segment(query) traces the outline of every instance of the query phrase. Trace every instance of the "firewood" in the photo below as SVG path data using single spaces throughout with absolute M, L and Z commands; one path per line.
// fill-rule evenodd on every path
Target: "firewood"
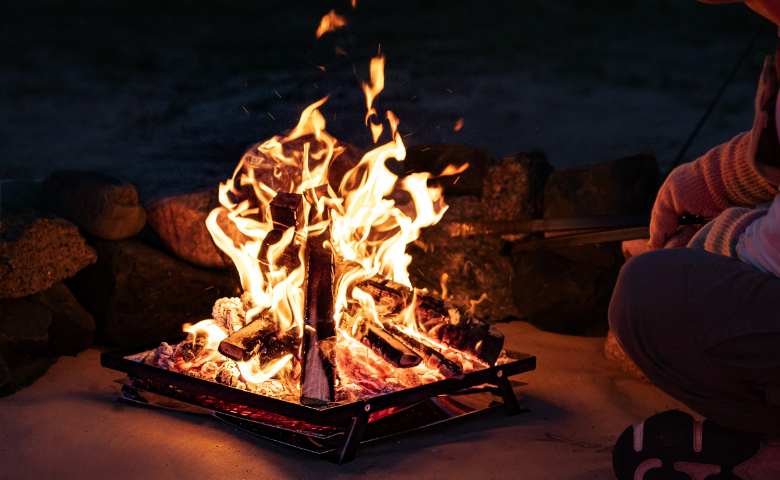
M 447 358 L 440 352 L 434 348 L 429 346 L 412 336 L 407 334 L 394 324 L 385 324 L 385 328 L 399 338 L 415 352 L 421 357 L 425 365 L 429 368 L 438 370 L 445 378 L 463 378 L 463 369 L 460 364 Z
M 454 305 L 432 294 L 418 291 L 416 297 L 415 316 L 419 324 L 434 338 L 451 347 L 474 355 L 492 366 L 495 362 L 503 349 L 504 336 L 500 331 L 476 317 L 462 315 Z M 408 287 L 388 280 L 375 278 L 359 282 L 355 287 L 372 296 L 377 305 L 386 305 L 391 313 L 399 313 L 413 295 Z
M 490 365 L 494 365 L 503 348 L 504 336 L 498 329 L 487 324 L 476 317 L 464 318 L 462 317 L 452 324 L 448 322 L 437 325 L 426 333 L 432 337 L 453 348 L 473 354 Z
M 374 300 L 377 307 L 384 307 L 388 309 L 388 313 L 393 314 L 401 313 L 412 293 L 410 289 L 403 285 L 390 280 L 379 277 L 375 277 L 358 283 L 355 287 L 370 295 Z
M 393 333 L 375 325 L 368 325 L 364 330 L 364 332 L 359 340 L 393 366 L 399 368 L 405 368 L 417 366 L 422 361 L 422 357 L 416 353 L 400 339 L 396 337 Z
M 281 357 L 288 354 L 292 354 L 296 359 L 301 360 L 301 354 L 300 350 L 301 342 L 301 338 L 297 327 L 292 327 L 277 337 L 273 337 L 265 348 L 262 353 L 263 357 L 270 359 L 280 358 Z
M 335 401 L 335 380 L 333 364 L 323 350 L 322 343 L 335 337 L 333 290 L 334 265 L 332 251 L 324 246 L 331 233 L 327 230 L 321 234 L 309 236 L 306 243 L 308 258 L 307 264 L 308 270 L 307 279 L 305 321 L 302 350 L 301 404 L 324 404 Z M 314 220 L 315 210 L 312 208 L 310 222 Z
M 237 361 L 247 361 L 254 357 L 265 345 L 268 340 L 276 333 L 278 326 L 270 311 L 266 310 L 256 316 L 253 321 L 220 342 L 218 351 L 227 357 Z
M 261 245 L 258 255 L 258 260 L 264 274 L 268 274 L 272 267 L 269 262 L 268 255 L 269 248 L 281 241 L 286 230 L 292 228 L 297 232 L 302 230 L 303 224 L 303 196 L 299 194 L 279 192 L 269 205 L 274 229 L 268 232 Z M 283 267 L 291 271 L 300 267 L 299 253 L 300 245 L 293 240 L 285 248 L 281 256 L 273 261 L 276 269 Z

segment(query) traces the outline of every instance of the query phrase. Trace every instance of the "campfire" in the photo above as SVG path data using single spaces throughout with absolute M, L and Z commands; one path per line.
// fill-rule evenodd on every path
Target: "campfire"
M 448 394 L 498 393 L 510 415 L 521 410 L 507 377 L 535 368 L 535 357 L 523 354 L 506 355 L 503 334 L 474 315 L 473 309 L 461 309 L 447 300 L 446 274 L 442 274 L 442 295 L 413 287 L 407 271 L 412 257 L 406 253 L 407 245 L 418 240 L 422 229 L 439 222 L 447 209 L 441 187 L 428 185 L 432 175 L 422 172 L 396 175 L 387 163 L 404 161 L 406 150 L 397 129 L 400 120 L 389 110 L 381 122 L 372 102 L 384 87 L 384 57 L 380 54 L 371 60 L 370 81 L 363 83 L 367 109 L 365 121 L 377 146 L 358 159 L 353 147 L 346 146 L 325 132 L 325 120 L 320 111 L 327 97 L 305 108 L 295 129 L 251 147 L 241 159 L 231 178 L 219 186 L 219 206 L 212 211 L 205 222 L 216 245 L 231 258 L 239 273 L 243 295 L 216 300 L 211 318 L 183 326 L 186 339 L 160 343 L 149 349 L 106 353 L 101 357 L 102 365 L 129 373 L 122 390 L 125 400 L 148 402 L 138 391 L 149 392 L 205 408 L 221 419 L 271 439 L 320 454 L 335 452 L 338 463 L 351 460 L 361 442 L 417 427 L 457 417 L 496 405 L 493 399 L 479 407 L 449 398 Z M 319 27 L 325 31 L 344 25 L 332 11 Z M 446 167 L 439 176 L 459 175 L 468 165 Z
M 391 140 L 365 154 L 356 164 L 349 163 L 343 146 L 325 131 L 325 119 L 318 109 L 326 102 L 327 96 L 305 109 L 297 126 L 289 133 L 254 146 L 244 154 L 232 178 L 220 186 L 220 207 L 212 211 L 206 223 L 216 244 L 231 258 L 239 271 L 244 294 L 239 298 L 221 298 L 214 306 L 211 319 L 183 326 L 189 337 L 176 345 L 165 344 L 133 357 L 137 361 L 255 393 L 309 405 L 354 401 L 467 374 L 496 364 L 502 352 L 504 335 L 469 312 L 460 310 L 443 298 L 411 286 L 407 270 L 411 257 L 405 253 L 406 245 L 418 239 L 421 229 L 440 221 L 446 209 L 440 187 L 428 187 L 429 173 L 413 173 L 401 178 L 387 169 L 386 160 L 403 161 L 406 152 L 397 128 L 399 121 L 389 110 L 386 114 Z M 368 112 L 365 119 L 377 144 L 384 130 L 371 103 L 383 88 L 384 57 L 378 56 L 371 61 L 371 83 L 364 83 Z M 447 168 L 443 175 L 459 174 L 469 165 Z

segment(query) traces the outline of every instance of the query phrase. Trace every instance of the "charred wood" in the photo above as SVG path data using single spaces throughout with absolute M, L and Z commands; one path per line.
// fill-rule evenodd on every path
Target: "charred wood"
M 397 338 L 397 335 L 380 327 L 372 325 L 368 325 L 365 332 L 359 340 L 382 358 L 395 367 L 406 368 L 413 367 L 421 363 L 422 357 L 416 353 L 401 339 Z
M 427 332 L 428 335 L 453 348 L 473 354 L 490 365 L 494 365 L 501 353 L 504 342 L 504 335 L 497 329 L 487 324 L 476 317 L 460 318 L 454 323 L 443 323 L 435 326 Z
M 279 336 L 271 339 L 262 353 L 263 356 L 272 359 L 278 358 L 291 353 L 296 359 L 301 360 L 301 338 L 297 327 L 292 327 Z
M 221 341 L 218 348 L 220 353 L 236 361 L 247 361 L 259 353 L 271 337 L 275 335 L 278 326 L 270 311 L 266 310 L 260 314 L 250 323 Z
M 462 315 L 454 305 L 432 294 L 417 291 L 414 310 L 416 319 L 429 335 L 448 346 L 471 354 L 491 365 L 495 364 L 503 348 L 504 336 L 500 331 L 478 318 Z M 398 313 L 405 307 L 412 297 L 412 291 L 406 286 L 387 280 L 374 278 L 357 283 L 356 288 L 372 296 L 378 306 L 385 305 L 390 309 L 390 313 Z
M 202 353 L 207 343 L 206 335 L 197 335 L 189 334 L 186 340 L 179 344 L 180 353 L 182 360 L 188 363 L 191 362 Z
M 308 269 L 306 295 L 305 325 L 302 343 L 301 404 L 323 404 L 335 401 L 335 375 L 332 361 L 323 349 L 323 343 L 335 337 L 333 289 L 334 265 L 332 251 L 324 244 L 330 237 L 330 232 L 327 230 L 319 235 L 313 235 L 307 238 Z M 313 208 L 310 222 L 315 213 Z
M 447 358 L 440 352 L 434 348 L 427 345 L 411 335 L 409 335 L 393 324 L 385 324 L 386 329 L 390 331 L 398 338 L 404 342 L 415 352 L 421 357 L 426 367 L 438 370 L 445 378 L 464 378 L 463 369 L 460 364 Z

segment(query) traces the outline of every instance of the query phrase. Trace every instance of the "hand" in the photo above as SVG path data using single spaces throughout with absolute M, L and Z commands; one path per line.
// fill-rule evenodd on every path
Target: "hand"
M 713 195 L 712 190 L 706 181 L 701 166 L 703 158 L 692 163 L 684 164 L 673 170 L 660 189 L 651 213 L 650 238 L 648 245 L 650 249 L 671 248 L 684 247 L 693 236 L 697 229 L 690 226 L 679 228 L 678 218 L 686 214 L 713 217 L 730 206 L 728 200 L 723 196 Z

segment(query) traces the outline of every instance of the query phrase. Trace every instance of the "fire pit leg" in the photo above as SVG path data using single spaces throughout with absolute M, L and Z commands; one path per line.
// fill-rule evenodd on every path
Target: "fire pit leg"
M 352 421 L 344 444 L 337 453 L 338 457 L 335 459 L 338 464 L 342 464 L 352 461 L 356 455 L 367 426 L 370 415 L 370 404 L 366 404 L 364 408 Z
M 520 407 L 516 396 L 513 390 L 510 382 L 507 376 L 503 375 L 503 371 L 499 370 L 497 373 L 497 381 L 496 383 L 502 397 L 504 405 L 509 415 L 515 415 L 520 413 L 523 411 Z

